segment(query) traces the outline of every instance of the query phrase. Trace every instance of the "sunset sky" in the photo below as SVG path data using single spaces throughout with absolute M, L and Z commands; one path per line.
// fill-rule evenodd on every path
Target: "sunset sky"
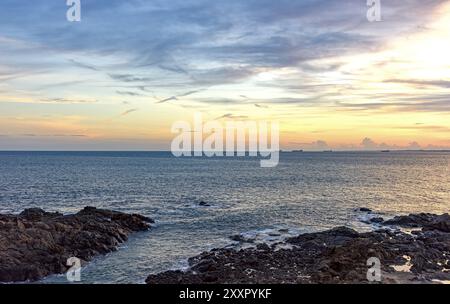
M 191 121 L 195 112 L 202 112 L 205 119 L 276 120 L 280 123 L 282 148 L 317 150 L 329 149 L 344 150 L 412 148 L 450 149 L 450 1 L 417 0 L 393 1 L 382 0 L 382 21 L 370 23 L 367 19 L 366 0 L 289 0 L 243 0 L 239 1 L 165 0 L 152 1 L 136 0 L 82 1 L 82 21 L 71 23 L 66 20 L 66 0 L 41 1 L 1 0 L 0 5 L 0 149 L 35 150 L 168 150 L 173 136 L 170 132 L 172 123 L 178 120 Z

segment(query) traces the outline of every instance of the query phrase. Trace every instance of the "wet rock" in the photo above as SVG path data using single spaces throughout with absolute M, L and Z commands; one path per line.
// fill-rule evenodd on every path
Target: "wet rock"
M 232 240 L 238 242 L 246 242 L 246 238 L 244 236 L 237 234 L 239 235 L 234 235 L 229 238 Z
M 429 282 L 434 279 L 450 280 L 450 273 L 442 270 L 450 268 L 448 258 L 450 254 L 450 234 L 447 229 L 450 222 L 449 215 L 412 215 L 407 218 L 402 217 L 394 221 L 416 225 L 421 224 L 423 229 L 412 234 L 384 229 L 366 233 L 360 233 L 347 227 L 339 227 L 322 232 L 304 234 L 285 240 L 290 247 L 279 250 L 259 243 L 257 247 L 238 250 L 228 248 L 205 252 L 196 257 L 189 259 L 190 268 L 185 272 L 170 271 L 151 275 L 145 280 L 149 284 L 191 284 L 214 283 L 230 284 L 275 283 L 367 283 L 368 259 L 375 257 L 381 261 L 382 283 L 395 283 L 406 277 L 413 282 Z M 411 263 L 410 273 L 399 272 L 390 265 L 403 265 L 407 262 Z
M 450 215 L 448 214 L 443 214 L 443 215 L 435 217 L 431 223 L 427 224 L 424 225 L 424 230 L 438 230 L 438 231 L 450 233 Z
M 434 222 L 438 216 L 438 215 L 431 214 L 425 213 L 422 213 L 418 214 L 412 214 L 405 216 L 397 216 L 392 219 L 388 220 L 383 223 L 384 225 L 393 226 L 397 226 L 411 228 L 416 228 L 423 227 Z
M 68 258 L 76 257 L 84 261 L 90 261 L 95 255 L 104 254 L 116 250 L 117 245 L 127 240 L 128 236 L 134 232 L 148 230 L 153 220 L 140 215 L 131 215 L 113 211 L 97 209 L 92 207 L 86 207 L 77 214 L 69 215 L 63 215 L 59 213 L 48 213 L 41 209 L 34 208 L 25 210 L 18 215 L 0 215 L 0 282 L 35 281 L 52 274 L 64 273 L 68 268 L 66 264 Z
M 260 243 L 262 244 L 258 244 L 256 247 L 257 250 L 262 251 L 267 251 L 271 249 L 270 246 L 264 243 Z
M 364 207 L 363 207 L 356 209 L 356 211 L 370 213 L 372 213 L 372 210 L 368 208 Z
M 384 222 L 384 219 L 381 217 L 374 217 L 376 218 L 372 218 L 368 221 L 371 223 L 380 224 Z
M 40 220 L 46 216 L 49 217 L 54 216 L 61 215 L 63 214 L 55 213 L 47 213 L 43 210 L 38 208 L 31 208 L 23 211 L 20 215 L 23 218 L 30 221 L 36 221 Z
M 215 264 L 213 259 L 204 259 L 206 260 L 201 260 L 198 264 L 193 267 L 193 270 L 202 273 L 209 271 L 214 271 L 215 269 Z

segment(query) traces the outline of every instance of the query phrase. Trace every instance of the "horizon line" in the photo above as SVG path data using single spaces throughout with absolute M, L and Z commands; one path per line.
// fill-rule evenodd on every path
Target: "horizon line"
M 450 152 L 450 149 L 385 149 L 363 150 L 332 150 L 334 149 L 326 150 L 304 150 L 300 149 L 292 150 L 285 150 L 281 149 L 277 152 L 284 153 L 328 153 L 351 152 L 378 152 L 382 153 L 395 152 Z M 30 150 L 26 149 L 22 150 L 10 149 L 12 150 L 7 149 L 3 150 L 0 149 L 0 153 L 5 152 L 152 152 L 169 153 L 173 152 L 169 150 Z M 250 151 L 246 150 L 244 151 L 234 151 L 235 153 L 240 152 L 260 152 L 258 151 Z M 203 152 L 215 152 L 213 151 L 200 151 Z M 196 152 L 196 150 L 192 150 L 189 152 Z M 227 151 L 221 151 L 225 153 Z

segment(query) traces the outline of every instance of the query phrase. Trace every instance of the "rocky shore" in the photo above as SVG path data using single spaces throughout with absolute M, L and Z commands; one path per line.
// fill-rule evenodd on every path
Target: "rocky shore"
M 226 284 L 239 283 L 283 283 L 294 284 L 335 283 L 367 283 L 368 259 L 379 258 L 382 283 L 429 283 L 450 281 L 450 215 L 418 214 L 399 216 L 386 220 L 366 209 L 357 211 L 372 215 L 367 221 L 380 229 L 371 232 L 361 233 L 346 227 L 340 227 L 322 232 L 302 234 L 269 244 L 241 235 L 231 236 L 234 246 L 210 250 L 190 259 L 187 271 L 169 271 L 148 276 L 146 283 L 151 284 L 193 284 L 216 283 Z M 40 209 L 28 209 L 17 215 L 0 215 L 0 282 L 12 282 L 35 281 L 50 275 L 63 273 L 68 270 L 67 259 L 74 256 L 86 263 L 94 257 L 116 250 L 118 245 L 126 241 L 131 233 L 149 229 L 152 220 L 144 216 L 86 207 L 77 214 L 67 215 L 46 212 Z M 282 234 L 288 229 L 279 229 Z
M 78 213 L 73 215 L 65 215 L 58 213 L 48 213 L 40 209 L 28 209 L 17 215 L 0 215 L 0 282 L 36 281 L 52 274 L 59 274 L 67 271 L 67 258 L 76 257 L 86 262 L 97 256 L 116 250 L 118 245 L 126 241 L 129 235 L 134 232 L 144 231 L 150 228 L 151 219 L 140 215 L 131 215 L 119 212 L 98 209 L 91 207 L 86 207 Z
M 381 261 L 381 283 L 431 283 L 450 280 L 450 215 L 414 214 L 408 216 L 400 216 L 386 221 L 380 217 L 374 217 L 374 221 L 381 229 L 371 232 L 363 233 L 344 227 L 340 227 L 327 231 L 300 235 L 272 245 L 258 244 L 251 248 L 237 250 L 233 248 L 214 249 L 209 252 L 205 252 L 189 260 L 190 268 L 186 271 L 169 271 L 148 276 L 146 283 L 151 284 L 158 284 L 251 283 L 289 283 L 293 284 L 326 283 L 368 283 L 367 274 L 369 268 L 367 260 L 374 257 Z M 253 242 L 234 236 L 234 240 L 244 242 Z M 415 229 L 399 229 L 403 227 Z M 369 209 L 362 212 L 371 212 Z

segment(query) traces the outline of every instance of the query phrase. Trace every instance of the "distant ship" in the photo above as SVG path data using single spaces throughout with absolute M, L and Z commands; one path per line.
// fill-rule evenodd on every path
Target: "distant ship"
M 388 153 L 392 151 L 388 150 L 383 150 L 380 152 L 384 153 Z
M 330 153 L 334 151 L 331 150 L 325 150 L 321 152 L 327 153 Z
M 292 153 L 302 153 L 305 151 L 303 150 L 293 150 Z

